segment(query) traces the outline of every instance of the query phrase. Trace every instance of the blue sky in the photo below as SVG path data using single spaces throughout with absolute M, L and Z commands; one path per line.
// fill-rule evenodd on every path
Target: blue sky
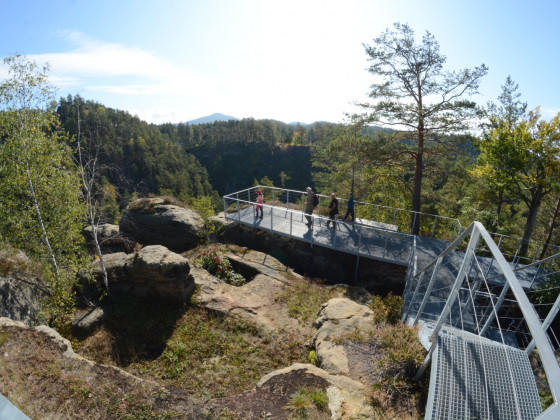
M 489 67 L 489 73 L 481 82 L 480 95 L 471 98 L 478 102 L 496 101 L 506 77 L 511 74 L 530 109 L 540 106 L 544 117 L 550 118 L 560 111 L 560 57 L 558 53 L 560 37 L 560 2 L 556 0 L 428 0 L 421 1 L 329 0 L 53 0 L 0 0 L 3 19 L 0 28 L 0 57 L 21 53 L 38 62 L 48 61 L 51 66 L 51 81 L 59 90 L 59 96 L 79 94 L 113 108 L 125 110 L 147 121 L 157 123 L 186 121 L 218 112 L 241 118 L 270 118 L 288 122 L 343 121 L 345 112 L 356 111 L 350 103 L 365 100 L 372 77 L 367 71 L 368 64 L 363 44 L 372 44 L 373 39 L 395 22 L 408 23 L 419 38 L 428 30 L 434 35 L 447 58 L 446 69 L 453 70 L 476 67 L 483 63 Z M 0 80 L 7 76 L 6 69 L 0 65 Z

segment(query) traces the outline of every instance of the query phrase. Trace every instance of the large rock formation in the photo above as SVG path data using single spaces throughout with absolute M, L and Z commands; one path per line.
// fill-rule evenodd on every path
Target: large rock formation
M 48 288 L 39 280 L 30 276 L 17 273 L 14 273 L 9 275 L 0 277 L 0 315 L 7 317 L 16 321 L 20 321 L 29 326 L 36 325 L 40 322 L 41 301 L 50 294 Z
M 354 255 L 319 246 L 312 246 L 308 243 L 270 232 L 226 220 L 223 212 L 210 220 L 221 227 L 222 234 L 220 241 L 237 245 L 264 252 L 276 258 L 284 264 L 289 266 L 301 275 L 312 278 L 321 278 L 328 284 L 341 284 L 358 285 L 371 293 L 383 295 L 389 292 L 401 295 L 405 285 L 406 267 L 383 262 L 367 258 L 359 258 Z
M 132 252 L 135 242 L 120 234 L 119 226 L 111 224 L 100 224 L 96 227 L 97 237 L 102 253 L 128 252 Z M 97 251 L 94 240 L 91 226 L 88 226 L 82 230 L 88 246 L 89 250 L 91 254 L 97 254 Z
M 182 252 L 196 247 L 199 243 L 199 233 L 203 227 L 203 220 L 197 213 L 190 209 L 168 204 L 161 198 L 142 198 L 130 204 L 124 212 L 119 225 L 120 233 L 144 245 L 157 244 L 162 245 L 176 252 Z
M 343 345 L 339 343 L 357 333 L 366 335 L 373 327 L 373 312 L 367 306 L 359 304 L 346 298 L 333 298 L 323 305 L 315 322 L 317 330 L 314 341 L 317 357 L 320 367 L 331 374 L 339 374 L 346 375 L 350 373 L 350 367 L 346 351 Z
M 109 288 L 111 292 L 124 292 L 143 297 L 154 297 L 185 301 L 189 299 L 195 288 L 194 280 L 190 274 L 190 267 L 188 261 L 180 255 L 175 253 L 160 245 L 152 245 L 140 249 L 137 253 L 127 254 L 122 252 L 104 255 L 103 259 L 109 278 Z M 97 274 L 101 276 L 101 269 L 98 263 L 97 268 Z

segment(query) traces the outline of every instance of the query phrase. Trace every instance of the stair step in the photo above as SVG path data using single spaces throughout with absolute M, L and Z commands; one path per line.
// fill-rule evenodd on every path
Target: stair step
M 542 410 L 534 376 L 527 354 L 519 349 L 467 335 L 453 335 L 449 330 L 438 334 L 437 346 L 433 352 L 429 392 L 425 419 L 532 419 L 541 414 Z

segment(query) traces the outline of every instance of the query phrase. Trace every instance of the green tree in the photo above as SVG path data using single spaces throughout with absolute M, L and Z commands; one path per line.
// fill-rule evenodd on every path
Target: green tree
M 521 255 L 526 255 L 539 210 L 544 198 L 558 187 L 560 170 L 560 162 L 558 158 L 560 151 L 560 113 L 550 121 L 543 121 L 538 109 L 529 113 L 528 118 L 512 126 L 508 120 L 496 118 L 493 122 L 493 128 L 486 133 L 479 145 L 480 153 L 477 163 L 471 172 L 474 176 L 487 179 L 492 183 L 502 186 L 509 194 L 523 202 L 527 208 L 527 217 L 522 238 Z
M 518 91 L 518 85 L 508 76 L 504 85 L 502 85 L 502 91 L 498 98 L 499 104 L 489 103 L 486 112 L 488 123 L 482 126 L 485 128 L 484 141 L 492 142 L 491 136 L 500 130 L 508 130 L 513 131 L 518 124 L 520 120 L 526 117 L 526 112 L 527 104 L 518 100 L 521 95 Z M 501 169 L 507 170 L 507 168 L 497 168 L 492 174 L 493 175 L 483 180 L 487 185 L 489 191 L 493 192 L 495 197 L 492 201 L 496 203 L 496 211 L 498 219 L 500 219 L 505 198 L 504 194 L 506 190 L 508 178 L 500 176 L 503 172 Z
M 476 113 L 475 103 L 463 99 L 465 96 L 476 93 L 481 79 L 487 72 L 487 67 L 483 64 L 473 70 L 466 69 L 459 71 L 444 71 L 443 66 L 447 58 L 439 52 L 439 45 L 431 33 L 426 32 L 420 45 L 416 43 L 413 30 L 406 24 L 394 23 L 394 32 L 388 29 L 374 40 L 374 46 L 364 45 L 371 64 L 368 71 L 376 78 L 369 95 L 373 102 L 360 104 L 366 111 L 366 115 L 354 117 L 361 118 L 366 122 L 396 129 L 400 134 L 396 139 L 410 139 L 415 135 L 415 147 L 410 147 L 408 153 L 414 162 L 412 198 L 412 211 L 420 212 L 421 206 L 422 179 L 425 167 L 424 157 L 429 148 L 439 145 L 449 147 L 447 134 L 461 132 L 469 127 L 468 123 Z M 413 227 L 413 233 L 418 233 L 419 225 Z
M 47 277 L 52 280 L 53 297 L 59 309 L 71 303 L 70 289 L 77 271 L 83 263 L 85 251 L 81 230 L 85 215 L 85 208 L 80 199 L 80 182 L 67 145 L 68 139 L 60 129 L 53 99 L 54 91 L 47 78 L 48 66 L 40 67 L 23 56 L 18 55 L 3 59 L 9 67 L 9 77 L 0 86 L 0 201 L 0 230 L 2 239 L 38 258 L 48 264 Z

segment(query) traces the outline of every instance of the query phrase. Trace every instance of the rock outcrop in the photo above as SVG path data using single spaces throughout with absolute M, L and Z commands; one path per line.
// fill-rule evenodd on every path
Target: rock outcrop
M 127 238 L 120 234 L 120 230 L 118 225 L 110 224 L 99 224 L 96 229 L 97 233 L 97 237 L 102 253 L 128 252 L 132 252 L 135 242 Z M 96 254 L 97 252 L 95 245 L 91 225 L 83 229 L 83 233 L 89 248 L 91 254 Z
M 237 252 L 230 251 L 225 254 L 231 262 L 237 266 L 236 271 L 253 272 L 252 280 L 241 286 L 234 286 L 226 283 L 209 274 L 206 270 L 200 269 L 193 266 L 191 271 L 197 286 L 193 300 L 199 304 L 213 310 L 229 315 L 239 316 L 263 328 L 274 331 L 275 330 L 288 329 L 297 331 L 301 329 L 298 321 L 288 315 L 276 301 L 276 297 L 282 292 L 287 281 L 286 276 L 301 280 L 301 277 L 269 255 L 254 250 L 241 250 Z
M 39 280 L 30 276 L 17 273 L 14 273 L 9 275 L 0 277 L 0 315 L 11 318 L 16 321 L 20 321 L 29 326 L 36 325 L 40 322 L 41 301 L 50 294 L 48 288 Z
M 193 292 L 195 287 L 194 279 L 190 273 L 190 266 L 187 259 L 160 245 L 152 245 L 140 249 L 137 253 L 127 254 L 122 252 L 104 255 L 104 262 L 109 278 L 109 287 L 112 292 L 124 292 L 141 297 L 153 297 L 185 301 L 189 299 Z M 97 265 L 97 275 L 101 276 L 101 268 Z
M 175 252 L 182 252 L 196 247 L 199 243 L 199 233 L 203 227 L 203 221 L 199 214 L 190 209 L 168 204 L 161 198 L 142 198 L 130 204 L 124 212 L 119 225 L 120 233 L 144 245 L 160 244 Z
M 314 340 L 317 358 L 321 368 L 332 374 L 340 374 L 344 375 L 349 374 L 350 368 L 346 352 L 343 345 L 337 343 L 349 338 L 353 334 L 367 334 L 373 327 L 373 312 L 366 306 L 357 303 L 345 298 L 333 298 L 323 305 L 315 322 L 317 329 Z
M 365 385 L 345 376 L 331 374 L 322 369 L 310 364 L 295 364 L 289 367 L 277 370 L 266 375 L 258 382 L 257 389 L 279 389 L 278 382 L 286 384 L 283 390 L 285 394 L 291 395 L 299 389 L 296 387 L 306 387 L 305 383 L 302 384 L 302 378 L 311 385 L 326 389 L 327 394 L 329 401 L 329 408 L 332 420 L 347 419 L 370 419 L 375 418 L 375 414 L 365 395 Z M 289 388 L 289 384 L 292 384 L 292 389 Z

